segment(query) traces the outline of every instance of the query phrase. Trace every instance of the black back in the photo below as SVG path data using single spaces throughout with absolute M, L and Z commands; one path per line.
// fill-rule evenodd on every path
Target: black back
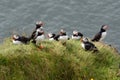
M 96 34 L 92 40 L 93 41 L 99 41 L 102 35 L 102 33 L 100 32 Z
M 93 43 L 89 42 L 84 42 L 85 46 L 85 50 L 92 50 L 95 46 Z
M 17 39 L 20 39 L 18 40 L 25 44 L 27 44 L 31 39 L 27 37 L 23 36 L 21 36 Z
M 57 41 L 60 41 L 57 39 L 61 36 L 59 34 L 57 35 L 53 38 Z

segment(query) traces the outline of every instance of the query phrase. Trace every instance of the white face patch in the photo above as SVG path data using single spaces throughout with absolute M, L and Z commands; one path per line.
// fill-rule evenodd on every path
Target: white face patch
M 73 31 L 73 34 L 77 34 L 78 32 L 77 31 Z
M 64 32 L 64 30 L 62 29 L 59 31 Z
M 38 24 L 42 25 L 44 23 L 41 21 L 37 21 L 36 24 Z
M 52 33 L 49 33 L 48 36 L 49 38 L 52 37 Z
M 105 30 L 109 29 L 108 28 L 108 26 L 106 25 L 102 28 Z
M 13 35 L 13 38 L 18 39 L 20 37 L 17 35 Z
M 89 40 L 87 38 L 83 38 L 83 41 L 86 42 Z

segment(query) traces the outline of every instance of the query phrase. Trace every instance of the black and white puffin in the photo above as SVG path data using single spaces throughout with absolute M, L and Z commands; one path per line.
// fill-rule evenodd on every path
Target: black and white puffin
M 55 38 L 56 34 L 52 33 L 48 33 L 48 39 L 51 41 L 55 40 Z
M 43 27 L 43 22 L 41 21 L 37 21 L 36 24 L 36 29 L 35 27 L 36 31 L 38 28 L 43 28 L 42 25 Z
M 43 27 L 43 22 L 41 21 L 37 21 L 36 24 L 35 31 L 34 29 L 30 37 L 32 40 L 34 38 L 35 34 L 37 31 L 37 29 L 43 29 L 42 25 Z
M 88 38 L 82 38 L 81 40 L 81 44 L 82 48 L 86 50 L 87 51 L 94 51 L 95 52 L 99 50 L 97 48 L 93 43 L 89 42 Z
M 23 44 L 21 43 L 26 44 L 30 41 L 30 40 L 31 39 L 24 36 L 21 36 L 13 34 L 15 35 L 12 36 L 12 40 L 13 44 Z
M 33 41 L 31 42 L 35 43 L 39 43 L 39 42 L 44 40 L 45 38 L 44 31 L 43 30 L 39 28 L 39 30 L 38 28 L 34 34 L 33 39 Z
M 62 41 L 69 40 L 69 36 L 67 35 L 65 30 L 61 29 L 58 35 L 57 35 L 53 38 L 58 41 Z
M 74 30 L 71 38 L 75 40 L 80 40 L 83 36 L 83 34 L 82 33 L 75 30 Z
M 108 27 L 107 25 L 102 25 L 102 26 L 100 30 L 94 37 L 92 40 L 93 41 L 101 41 L 105 38 L 107 34 L 106 29 L 107 31 Z

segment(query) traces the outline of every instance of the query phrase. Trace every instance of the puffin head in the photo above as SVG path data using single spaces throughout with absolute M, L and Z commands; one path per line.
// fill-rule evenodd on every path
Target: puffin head
M 81 38 L 81 42 L 89 42 L 88 38 Z
M 55 34 L 53 33 L 48 33 L 48 37 L 51 38 L 55 37 Z
M 105 32 L 108 28 L 108 25 L 102 25 L 101 28 L 101 30 L 105 30 Z
M 84 43 L 85 42 L 88 42 L 89 41 L 88 38 L 83 38 Z
M 63 29 L 60 30 L 60 35 L 66 35 L 66 31 Z
M 78 33 L 78 31 L 74 30 L 73 33 L 75 35 L 79 34 Z
M 13 41 L 14 40 L 19 38 L 19 35 L 15 35 L 15 33 L 12 37 Z
M 36 23 L 36 27 L 44 28 L 41 26 L 43 26 L 43 22 L 41 21 L 37 21 Z

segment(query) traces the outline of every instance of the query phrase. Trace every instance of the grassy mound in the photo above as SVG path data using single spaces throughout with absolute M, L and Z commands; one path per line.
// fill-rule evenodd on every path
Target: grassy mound
M 67 41 L 66 45 L 62 45 L 61 42 L 51 41 L 45 41 L 42 43 L 43 47 L 43 49 L 39 49 L 39 48 L 32 44 L 24 45 L 13 45 L 11 41 L 10 43 L 10 39 L 6 39 L 4 43 L 0 45 L 0 80 L 93 80 L 119 80 L 120 78 L 120 77 L 117 77 L 118 69 L 119 71 L 118 65 L 120 61 L 120 58 L 116 51 L 112 48 L 104 44 L 98 42 L 94 44 L 98 47 L 98 48 L 100 52 L 98 53 L 93 53 L 90 51 L 85 51 L 82 49 L 79 41 L 75 41 L 71 40 Z

